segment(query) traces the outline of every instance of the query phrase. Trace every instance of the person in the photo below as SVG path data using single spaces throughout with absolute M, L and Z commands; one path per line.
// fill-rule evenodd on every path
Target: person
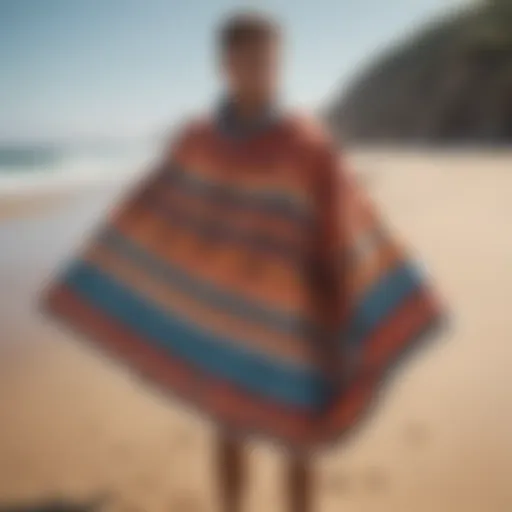
M 440 308 L 422 275 L 417 273 L 402 250 L 380 223 L 376 211 L 347 170 L 334 140 L 316 118 L 285 108 L 280 97 L 284 31 L 273 18 L 252 12 L 241 12 L 227 18 L 218 31 L 218 58 L 225 91 L 219 106 L 212 113 L 187 122 L 167 149 L 157 170 L 115 209 L 102 230 L 51 288 L 47 298 L 48 309 L 157 384 L 213 417 L 218 428 L 217 473 L 225 512 L 239 512 L 246 479 L 244 441 L 257 433 L 283 446 L 287 457 L 286 484 L 290 511 L 309 512 L 312 508 L 312 456 L 354 426 L 379 388 L 385 370 L 417 338 L 439 322 Z
M 282 31 L 274 20 L 250 13 L 232 17 L 220 30 L 219 44 L 221 69 L 227 90 L 227 98 L 222 108 L 221 115 L 225 132 L 231 133 L 234 139 L 256 139 L 267 135 L 276 137 L 271 143 L 276 148 L 267 148 L 265 142 L 261 141 L 261 148 L 254 149 L 253 158 L 282 158 L 290 160 L 289 165 L 299 156 L 292 148 L 285 148 L 287 144 L 301 144 L 299 137 L 309 138 L 305 133 L 292 133 L 316 129 L 318 126 L 300 127 L 300 120 L 285 120 L 282 113 L 281 125 L 276 119 L 278 115 L 282 49 Z M 221 436 L 219 440 L 218 470 L 222 487 L 226 512 L 235 512 L 239 510 L 244 477 L 243 446 L 229 436 Z M 299 452 L 289 455 L 287 465 L 287 482 L 290 511 L 295 512 L 306 512 L 310 510 L 312 474 L 308 456 Z M 304 152 L 314 152 L 316 142 L 320 151 L 321 141 L 315 142 L 313 133 L 308 143 L 312 148 L 304 147 Z M 277 163 L 269 161 L 262 164 L 270 169 Z M 251 153 L 247 152 L 247 158 L 252 157 Z M 332 290 L 334 294 L 341 290 Z M 278 154 L 271 155 L 271 150 Z M 332 283 L 340 283 L 335 279 Z

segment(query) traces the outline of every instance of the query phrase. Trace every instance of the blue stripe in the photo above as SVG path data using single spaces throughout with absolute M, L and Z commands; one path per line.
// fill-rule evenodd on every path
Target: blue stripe
M 324 404 L 327 394 L 326 383 L 314 372 L 295 368 L 253 355 L 244 350 L 228 346 L 226 341 L 186 324 L 166 311 L 164 312 L 137 295 L 133 291 L 91 265 L 83 262 L 74 264 L 69 270 L 66 277 L 66 284 L 81 296 L 108 315 L 114 318 L 134 331 L 151 343 L 165 350 L 171 355 L 220 378 L 225 379 L 251 392 L 288 406 L 307 409 L 316 409 Z
M 182 168 L 175 166 L 169 176 L 169 183 L 179 188 L 181 192 L 201 197 L 210 201 L 219 202 L 225 206 L 281 216 L 295 222 L 311 224 L 313 216 L 307 207 L 287 194 L 279 192 L 254 191 L 250 192 L 237 187 L 228 186 L 206 180 L 193 174 Z
M 365 294 L 351 321 L 348 331 L 348 344 L 352 346 L 362 344 L 369 335 L 374 331 L 416 291 L 423 285 L 423 280 L 417 267 L 410 262 L 406 262 L 387 273 Z
M 140 266 L 155 277 L 163 280 L 171 286 L 183 293 L 192 297 L 196 300 L 226 311 L 235 316 L 248 319 L 253 322 L 267 326 L 277 331 L 290 335 L 303 337 L 314 331 L 313 325 L 309 324 L 302 318 L 295 315 L 269 309 L 261 305 L 234 294 L 225 291 L 213 285 L 196 278 L 188 274 L 181 269 L 153 255 L 112 228 L 104 232 L 100 241 L 123 257 Z

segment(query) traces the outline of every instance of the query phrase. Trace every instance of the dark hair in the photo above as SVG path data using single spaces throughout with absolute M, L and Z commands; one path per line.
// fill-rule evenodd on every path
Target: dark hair
M 221 26 L 218 33 L 218 44 L 220 52 L 225 52 L 235 47 L 254 42 L 279 39 L 281 32 L 281 28 L 278 22 L 269 16 L 259 13 L 246 11 L 230 16 Z

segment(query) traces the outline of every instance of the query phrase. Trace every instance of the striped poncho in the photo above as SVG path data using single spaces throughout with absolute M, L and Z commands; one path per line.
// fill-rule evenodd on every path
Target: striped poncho
M 442 313 L 424 278 L 383 225 L 363 191 L 346 170 L 328 137 L 311 120 L 287 115 L 260 132 L 244 138 L 229 137 L 215 119 L 195 122 L 186 127 L 153 173 L 119 204 L 77 257 L 52 284 L 45 299 L 47 309 L 117 359 L 129 365 L 166 392 L 181 397 L 215 420 L 216 424 L 234 435 L 262 434 L 293 449 L 308 450 L 340 437 L 361 418 L 396 358 L 439 322 Z

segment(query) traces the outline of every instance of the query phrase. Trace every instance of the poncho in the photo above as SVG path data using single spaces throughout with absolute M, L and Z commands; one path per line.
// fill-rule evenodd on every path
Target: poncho
M 213 116 L 187 124 L 156 168 L 123 199 L 66 268 L 54 279 L 45 297 L 45 309 L 116 359 L 128 365 L 166 393 L 177 396 L 209 416 L 219 428 L 235 436 L 261 435 L 294 450 L 311 450 L 340 437 L 359 421 L 400 356 L 441 323 L 442 310 L 421 268 L 395 238 L 325 132 L 313 120 L 290 114 L 248 137 L 230 137 Z

